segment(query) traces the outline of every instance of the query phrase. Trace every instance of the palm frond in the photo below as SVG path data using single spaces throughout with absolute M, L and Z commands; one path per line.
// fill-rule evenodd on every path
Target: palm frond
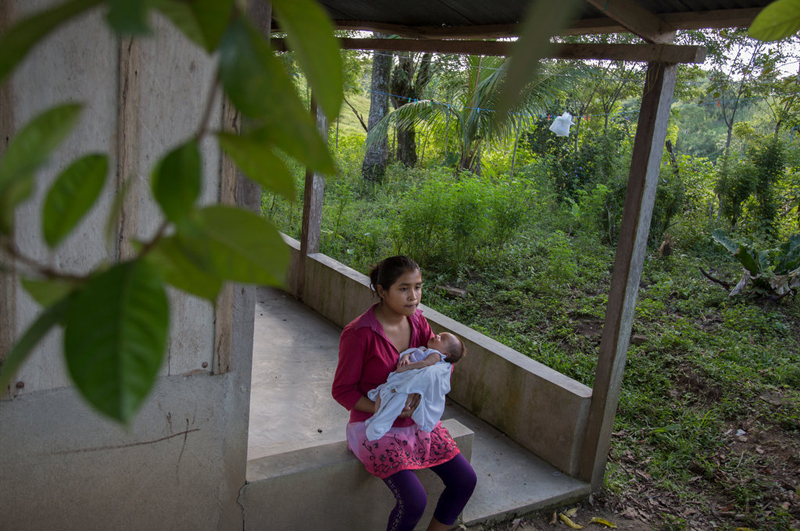
M 444 120 L 445 116 L 449 114 L 458 118 L 452 106 L 428 100 L 417 100 L 419 101 L 410 102 L 394 110 L 388 114 L 379 122 L 378 122 L 368 134 L 365 143 L 365 148 L 368 148 L 375 143 L 386 137 L 392 124 L 400 128 L 405 128 L 413 126 L 423 122 L 432 122 Z

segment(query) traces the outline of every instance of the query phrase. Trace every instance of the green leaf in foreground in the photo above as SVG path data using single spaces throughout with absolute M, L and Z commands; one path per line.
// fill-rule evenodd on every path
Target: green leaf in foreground
M 147 21 L 149 0 L 107 0 L 109 8 L 106 18 L 109 24 L 116 34 L 121 36 L 144 35 L 151 33 Z
M 147 255 L 146 259 L 157 269 L 167 283 L 190 294 L 209 300 L 213 304 L 216 300 L 222 285 L 222 279 L 210 275 L 198 268 L 180 246 L 176 237 L 161 238 Z
M 0 35 L 0 84 L 25 57 L 31 48 L 58 26 L 63 23 L 93 7 L 101 2 L 101 0 L 72 0 L 24 19 Z
M 58 279 L 48 280 L 41 280 L 26 278 L 22 278 L 21 282 L 26 292 L 38 303 L 43 307 L 47 307 L 62 299 L 76 288 L 76 283 Z
M 216 49 L 231 19 L 235 2 L 232 0 L 195 0 L 190 4 L 207 44 L 207 51 L 211 51 Z
M 250 132 L 249 136 L 257 142 L 276 146 L 287 154 L 303 163 L 309 169 L 329 175 L 336 175 L 335 165 L 327 147 L 316 129 L 309 129 L 301 123 L 289 123 L 281 124 L 277 116 L 271 116 L 261 121 L 266 124 Z
M 577 14 L 579 7 L 585 3 L 578 0 L 568 0 L 559 2 L 545 1 L 531 2 L 522 25 L 519 39 L 513 43 L 509 66 L 500 95 L 495 119 L 500 120 L 504 119 L 509 111 L 515 107 L 524 88 L 533 78 L 541 61 L 552 49 L 551 37 L 567 26 L 569 19 Z
M 191 40 L 202 47 L 208 52 L 215 50 L 229 22 L 232 12 L 234 0 L 195 0 L 191 2 L 176 0 L 155 0 L 157 8 L 179 29 Z
M 169 307 L 165 289 L 157 272 L 146 261 L 138 260 L 119 264 L 93 278 L 72 298 L 67 316 L 64 340 L 64 351 L 70 375 L 81 394 L 101 413 L 121 422 L 127 422 L 140 407 L 153 385 L 163 358 L 169 324 Z
M 213 277 L 243 283 L 280 286 L 284 284 L 286 269 L 289 263 L 289 250 L 276 228 L 268 221 L 249 211 L 227 206 L 215 205 L 193 212 L 189 223 L 182 225 L 177 235 L 182 249 L 197 266 Z
M 45 309 L 43 313 L 34 321 L 12 348 L 4 361 L 0 375 L 0 391 L 3 393 L 20 367 L 32 352 L 34 348 L 39 342 L 52 328 L 63 320 L 68 307 L 68 299 L 64 298 L 55 304 Z
M 223 86 L 234 104 L 248 117 L 257 117 L 276 111 L 280 112 L 280 107 L 293 104 L 290 99 L 295 96 L 295 88 L 280 62 L 274 56 L 267 42 L 245 19 L 241 17 L 230 25 L 221 42 L 219 52 L 220 76 Z
M 309 113 L 297 96 L 296 89 L 280 61 L 274 56 L 265 39 L 242 18 L 231 25 L 220 43 L 220 77 L 226 92 L 234 104 L 247 116 L 253 118 L 257 131 L 253 131 L 252 137 L 273 144 L 314 170 L 329 174 L 335 173 L 334 163 Z
M 333 27 L 326 13 L 315 0 L 273 0 L 272 5 L 281 28 L 286 31 L 288 44 L 298 62 L 301 66 L 308 80 L 315 98 L 327 117 L 332 121 L 339 113 L 343 98 L 342 66 L 338 43 L 333 33 Z
M 291 173 L 281 159 L 272 150 L 270 145 L 246 136 L 240 136 L 224 133 L 220 133 L 218 137 L 220 144 L 224 150 L 247 176 L 268 190 L 276 192 L 293 201 L 296 195 L 294 180 Z
M 800 31 L 800 0 L 777 0 L 767 6 L 760 12 L 751 25 L 748 32 L 750 37 L 764 41 L 777 41 L 791 36 Z
M 103 188 L 108 168 L 108 157 L 101 154 L 92 154 L 79 159 L 69 166 L 54 182 L 46 197 L 43 212 L 43 227 L 44 239 L 51 248 L 57 246 L 72 230 L 94 204 Z
M 208 45 L 190 4 L 174 0 L 159 0 L 155 3 L 155 7 L 167 18 L 191 41 L 209 51 Z
M 76 104 L 68 104 L 52 108 L 40 114 L 25 126 L 10 142 L 0 163 L 0 233 L 9 234 L 13 225 L 13 216 L 15 207 L 27 199 L 33 191 L 35 171 L 47 162 L 50 155 L 69 133 L 77 122 L 81 111 L 81 106 Z
M 152 179 L 153 194 L 169 221 L 180 222 L 192 208 L 199 195 L 202 182 L 200 153 L 196 140 L 192 140 L 170 152 L 155 168 Z

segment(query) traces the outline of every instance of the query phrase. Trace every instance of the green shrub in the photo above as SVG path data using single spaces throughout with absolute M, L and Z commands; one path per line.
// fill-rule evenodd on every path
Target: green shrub
M 435 269 L 452 270 L 475 264 L 483 250 L 492 249 L 496 256 L 500 249 L 512 239 L 526 219 L 527 205 L 525 199 L 526 195 L 520 186 L 506 182 L 497 183 L 466 173 L 456 176 L 438 174 L 437 178 L 423 181 L 408 192 L 408 196 L 397 203 L 398 213 L 394 228 L 396 250 L 414 256 L 421 264 Z

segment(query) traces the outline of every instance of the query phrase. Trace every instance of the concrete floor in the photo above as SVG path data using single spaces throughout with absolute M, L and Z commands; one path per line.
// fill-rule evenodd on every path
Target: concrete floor
M 338 342 L 341 329 L 283 292 L 269 288 L 259 288 L 256 299 L 255 326 L 248 454 L 250 460 L 298 449 L 344 440 L 344 430 L 349 417 L 349 413 L 331 398 L 330 390 L 338 358 Z M 456 404 L 449 402 L 443 418 L 454 418 L 475 432 L 471 462 L 478 476 L 478 486 L 463 515 L 465 524 L 502 518 L 585 497 L 590 493 L 589 485 L 561 473 Z

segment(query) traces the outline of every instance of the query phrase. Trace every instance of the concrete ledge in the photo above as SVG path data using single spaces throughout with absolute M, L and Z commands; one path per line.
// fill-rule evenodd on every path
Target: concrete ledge
M 434 331 L 449 331 L 459 336 L 465 341 L 469 354 L 456 368 L 449 397 L 476 416 L 508 435 L 511 439 L 570 476 L 578 476 L 579 458 L 585 434 L 592 394 L 590 388 L 425 306 L 420 306 Z M 342 328 L 375 301 L 366 276 L 322 254 L 307 256 L 305 268 L 305 299 L 301 302 Z M 287 276 L 287 288 L 292 295 L 298 292 L 299 242 L 284 235 L 285 242 L 293 249 L 290 270 Z
M 362 463 L 348 450 L 346 441 L 337 442 L 248 461 L 247 482 L 240 496 L 240 502 L 244 509 L 244 530 L 275 531 L 296 530 L 357 531 L 372 531 L 385 527 L 388 516 L 395 504 L 395 499 L 381 480 L 367 473 Z M 418 475 L 428 494 L 429 503 L 420 525 L 425 529 L 434 509 L 436 500 L 443 489 L 441 482 L 435 474 L 428 470 L 420 470 Z M 474 433 L 459 422 L 451 419 L 442 421 L 466 458 L 471 459 Z
M 592 393 L 590 388 L 504 345 L 429 308 L 425 308 L 424 314 L 436 333 L 448 331 L 460 336 L 467 347 L 468 355 L 457 365 L 452 380 L 452 389 L 448 396 L 474 415 L 490 424 L 544 460 L 571 476 L 578 476 L 580 452 L 585 433 Z

